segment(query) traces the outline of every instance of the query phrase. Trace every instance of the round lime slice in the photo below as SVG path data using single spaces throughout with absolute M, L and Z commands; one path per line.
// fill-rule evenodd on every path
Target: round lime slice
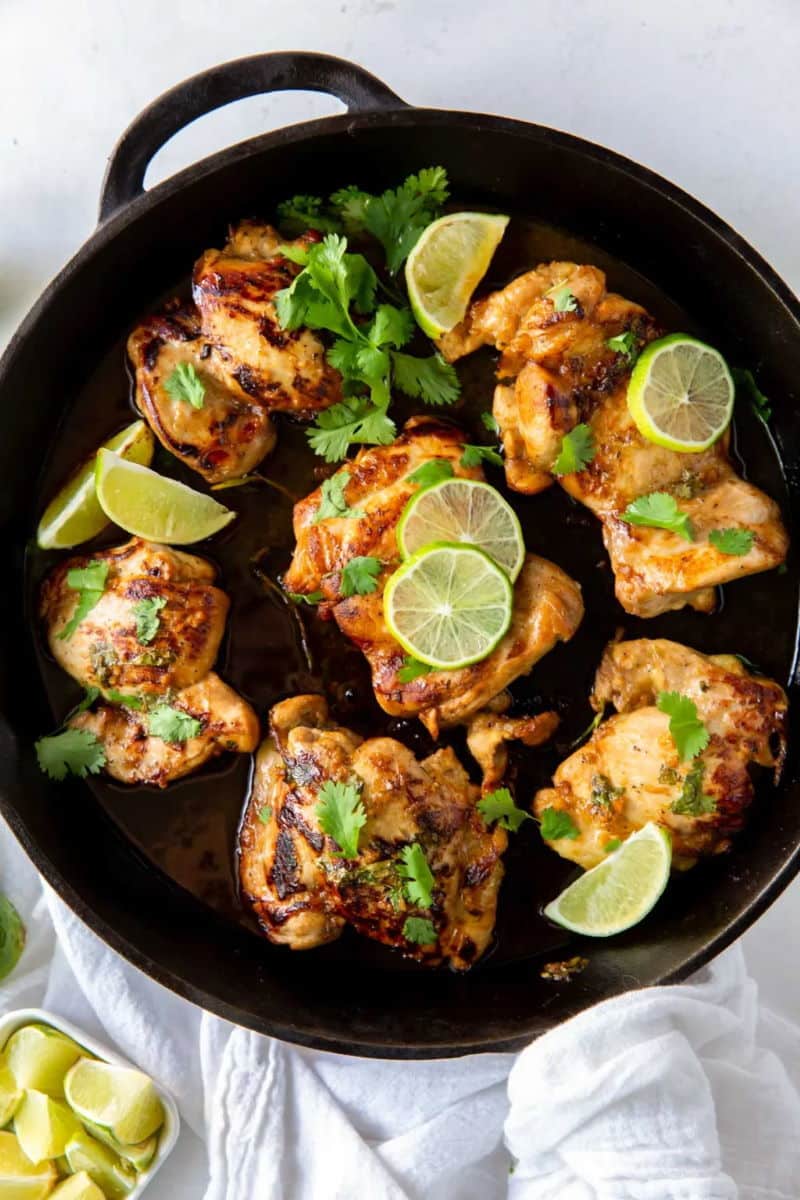
M 23 1152 L 34 1164 L 54 1158 L 64 1153 L 69 1141 L 79 1130 L 80 1126 L 76 1116 L 63 1102 L 54 1099 L 43 1092 L 32 1090 L 27 1090 L 15 1114 L 14 1121 L 14 1130 Z
M 672 860 L 670 835 L 663 826 L 650 822 L 626 840 L 621 847 L 605 861 L 588 871 L 562 892 L 543 912 L 548 918 L 576 933 L 594 937 L 608 937 L 628 929 L 640 922 L 652 909 L 668 883 Z
M 41 1200 L 52 1194 L 52 1189 L 57 1177 L 56 1169 L 51 1162 L 33 1164 L 23 1152 L 16 1136 L 12 1132 L 0 1132 L 0 1200 Z
M 649 344 L 635 364 L 628 387 L 627 398 L 629 411 L 642 435 L 655 444 L 677 452 L 694 453 L 707 449 L 723 434 L 731 419 L 734 400 L 734 383 L 725 360 L 719 352 L 699 340 L 684 334 L 672 334 Z
M 139 1144 L 157 1131 L 163 1123 L 165 1115 L 162 1103 L 150 1078 L 141 1072 L 82 1057 L 68 1072 L 64 1084 L 66 1100 L 79 1116 L 107 1129 L 117 1141 L 130 1145 Z
M 85 1172 L 100 1189 L 107 1200 L 124 1200 L 137 1184 L 137 1176 L 135 1170 L 110 1149 L 89 1136 L 85 1131 L 81 1130 L 71 1139 L 66 1148 L 66 1157 L 70 1170 L 75 1174 Z
M 105 1200 L 104 1193 L 84 1170 L 62 1181 L 50 1195 L 50 1200 Z
M 422 662 L 439 669 L 454 669 L 483 660 L 495 648 L 510 626 L 513 607 L 513 591 L 507 574 L 483 551 L 471 546 L 452 544 L 439 544 L 427 548 L 408 559 L 390 578 L 384 591 L 384 615 L 391 633 L 408 653 Z
M 486 272 L 496 249 L 504 234 L 509 218 L 505 216 L 473 212 L 460 212 L 446 215 L 435 221 L 424 230 L 407 260 L 405 274 L 411 306 L 418 324 L 428 336 L 435 338 L 452 329 L 464 316 L 474 290 Z
M 66 549 L 93 538 L 107 526 L 108 520 L 97 499 L 95 487 L 96 452 L 75 472 L 48 505 L 40 521 L 37 532 L 37 543 L 41 549 Z M 111 450 L 127 460 L 149 467 L 154 449 L 153 434 L 143 420 L 138 420 L 103 444 L 105 448 Z
M 163 476 L 143 466 L 129 462 L 111 451 L 101 449 L 97 454 L 96 479 L 97 498 L 107 517 L 128 532 L 151 541 L 167 544 L 187 544 L 205 539 L 220 531 L 234 519 L 236 514 L 208 496 L 198 492 L 179 482 Z
M 57 1098 L 64 1097 L 64 1078 L 67 1071 L 84 1052 L 73 1040 L 55 1030 L 39 1025 L 29 1025 L 17 1030 L 10 1038 L 5 1047 L 5 1059 L 19 1088 L 36 1090 Z
M 402 557 L 407 558 L 429 545 L 440 542 L 463 543 L 481 549 L 502 568 L 513 582 L 519 573 L 525 559 L 525 547 L 520 522 L 512 507 L 496 489 L 481 481 L 453 478 L 417 491 L 407 503 L 397 527 L 397 543 Z

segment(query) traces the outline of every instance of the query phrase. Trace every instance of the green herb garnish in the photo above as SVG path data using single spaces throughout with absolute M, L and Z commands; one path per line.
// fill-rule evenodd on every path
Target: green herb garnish
M 403 936 L 408 942 L 424 946 L 434 944 L 437 940 L 437 935 L 433 924 L 429 919 L 411 916 L 406 919 L 402 929 Z
M 404 665 L 397 672 L 397 680 L 401 683 L 409 683 L 419 677 L 424 676 L 432 672 L 435 669 L 431 666 L 422 662 L 410 655 L 406 654 L 403 659 Z
M 461 466 L 465 468 L 477 467 L 483 462 L 487 462 L 497 466 L 504 466 L 504 461 L 497 449 L 488 446 L 463 444 L 463 451 L 460 461 Z
M 684 779 L 681 795 L 671 804 L 671 811 L 678 815 L 698 816 L 715 812 L 717 807 L 716 801 L 713 797 L 703 793 L 702 787 L 704 772 L 704 763 L 699 759 L 691 767 Z
M 581 422 L 573 430 L 562 438 L 561 447 L 551 469 L 553 473 L 559 476 L 582 471 L 588 463 L 592 461 L 596 454 L 596 447 L 591 430 L 587 424 Z
M 477 807 L 484 821 L 488 825 L 497 822 L 500 827 L 513 832 L 517 831 L 526 819 L 532 819 L 531 814 L 517 807 L 508 788 L 502 787 L 487 794 L 478 802 Z
M 549 841 L 565 838 L 573 839 L 579 836 L 579 830 L 567 812 L 549 806 L 542 813 L 540 824 L 540 830 L 542 838 Z
M 421 487 L 428 487 L 453 477 L 454 473 L 452 463 L 446 459 L 435 459 L 425 463 L 407 476 L 408 481 L 417 484 Z
M 79 625 L 99 601 L 104 592 L 109 568 L 106 562 L 94 561 L 82 568 L 73 568 L 67 572 L 67 585 L 78 592 L 78 601 L 72 616 L 58 635 L 60 640 L 69 640 Z
M 346 471 L 340 471 L 323 482 L 320 488 L 320 502 L 312 523 L 316 524 L 324 520 L 334 518 L 344 518 L 359 519 L 364 516 L 363 511 L 350 508 L 345 497 L 345 491 L 350 481 L 350 474 Z
M 771 420 L 772 411 L 770 402 L 758 387 L 753 374 L 749 369 L 741 368 L 732 368 L 731 373 L 735 385 L 737 397 L 740 395 L 745 396 L 750 400 L 752 411 L 765 425 Z
M 136 637 L 140 644 L 146 645 L 152 642 L 157 635 L 160 625 L 159 612 L 167 605 L 164 597 L 153 596 L 139 600 L 134 604 L 133 609 L 136 625 Z
M 357 857 L 360 831 L 366 822 L 366 812 L 359 795 L 360 787 L 335 781 L 328 780 L 321 787 L 319 793 L 319 802 L 316 807 L 317 817 L 321 830 L 333 839 L 344 858 L 353 859 Z
M 642 496 L 630 503 L 621 515 L 622 520 L 633 525 L 663 528 L 689 541 L 694 541 L 694 532 L 689 515 L 681 510 L 673 496 L 663 492 L 656 492 Z
M 60 733 L 39 739 L 35 744 L 35 750 L 40 768 L 51 779 L 61 781 L 69 774 L 74 774 L 83 779 L 87 774 L 97 774 L 106 763 L 106 754 L 103 746 L 91 731 L 78 729 L 67 729 Z
M 404 846 L 400 854 L 400 860 L 397 864 L 397 872 L 404 881 L 403 888 L 407 900 L 418 907 L 428 909 L 432 906 L 435 880 L 422 847 L 417 842 Z
M 748 529 L 732 528 L 713 530 L 709 532 L 709 542 L 719 551 L 724 554 L 734 556 L 744 556 L 751 550 L 754 540 L 754 533 Z
M 553 290 L 548 294 L 552 300 L 555 312 L 577 312 L 579 307 L 578 300 L 566 284 Z
M 193 364 L 186 362 L 182 362 L 177 365 L 165 381 L 165 390 L 175 399 L 187 402 L 194 408 L 200 410 L 203 406 L 206 389 Z
M 147 719 L 148 733 L 168 743 L 179 744 L 199 735 L 203 727 L 202 722 L 183 710 L 167 704 L 160 704 L 152 709 Z
M 693 758 L 704 750 L 709 741 L 709 733 L 705 726 L 699 719 L 695 703 L 688 697 L 679 693 L 660 691 L 657 696 L 656 703 L 658 710 L 670 716 L 669 729 L 680 758 L 684 761 Z
M 599 773 L 592 776 L 591 785 L 590 802 L 608 807 L 612 805 L 614 801 L 624 795 L 625 788 L 614 786 L 606 775 Z
M 629 330 L 606 340 L 606 346 L 613 351 L 626 357 L 628 361 L 629 365 L 633 366 L 638 356 L 636 335 Z
M 346 597 L 369 594 L 377 589 L 382 563 L 380 559 L 370 556 L 355 556 L 345 566 L 341 575 L 341 594 Z

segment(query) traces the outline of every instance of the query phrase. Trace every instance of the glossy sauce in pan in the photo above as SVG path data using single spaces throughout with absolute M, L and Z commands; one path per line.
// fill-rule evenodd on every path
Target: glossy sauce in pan
M 233 526 L 210 543 L 185 548 L 214 560 L 233 605 L 217 670 L 255 706 L 264 727 L 269 706 L 292 693 L 323 691 L 336 719 L 363 734 L 386 734 L 401 739 L 421 757 L 434 747 L 419 721 L 388 718 L 374 700 L 364 657 L 341 636 L 333 622 L 322 622 L 311 610 L 286 604 L 274 582 L 288 564 L 293 547 L 290 494 L 300 498 L 331 470 L 308 449 L 303 427 L 278 417 L 279 443 L 259 471 L 280 486 L 254 485 L 222 491 L 217 497 L 240 514 Z M 587 611 L 582 626 L 569 644 L 559 646 L 512 687 L 516 712 L 556 708 L 563 722 L 549 747 L 511 751 L 511 778 L 518 804 L 525 808 L 592 717 L 587 696 L 604 644 L 621 628 L 627 636 L 670 637 L 706 652 L 741 652 L 780 682 L 786 682 L 792 661 L 795 623 L 793 583 L 775 571 L 729 585 L 713 617 L 686 610 L 646 621 L 627 616 L 613 598 L 613 580 L 597 520 L 556 486 L 532 498 L 505 490 L 502 471 L 489 466 L 486 478 L 505 492 L 521 518 L 528 549 L 552 559 L 582 584 Z M 235 852 L 237 827 L 250 782 L 251 760 L 235 755 L 165 789 L 129 788 L 99 778 L 88 781 L 98 803 L 145 857 L 174 882 L 232 920 L 255 926 L 237 898 Z M 532 821 L 511 837 L 499 906 L 495 945 L 476 969 L 536 955 L 564 957 L 568 939 L 541 917 L 540 910 L 576 873 L 576 868 L 545 847 Z M 514 219 L 483 286 L 489 291 L 541 261 L 558 258 L 594 264 L 608 272 L 608 286 L 647 307 L 668 330 L 704 331 L 641 276 L 593 245 L 545 225 Z M 42 508 L 73 468 L 100 443 L 132 419 L 123 336 L 102 361 L 69 406 L 43 481 Z M 770 434 L 741 402 L 736 411 L 733 448 L 741 471 L 786 507 L 786 488 Z M 495 354 L 487 348 L 458 364 L 463 397 L 449 413 L 464 428 L 467 442 L 488 440 L 479 415 L 491 408 Z M 340 941 L 313 953 L 322 960 L 372 963 L 393 971 L 421 969 L 348 930 Z M 80 696 L 76 684 L 52 663 L 40 638 L 39 659 L 56 724 Z M 62 556 L 31 549 L 28 558 L 31 612 L 41 576 Z M 158 446 L 153 467 L 202 490 L 204 482 Z M 460 731 L 445 731 L 469 770 L 475 770 Z M 399 399 L 392 409 L 397 424 L 424 406 Z M 769 782 L 764 780 L 750 819 L 769 801 Z M 113 529 L 95 544 L 119 543 L 127 536 Z M 264 941 L 264 954 L 279 956 L 289 953 Z M 674 880 L 670 888 L 699 886 L 700 880 Z M 715 868 L 703 863 L 691 876 Z

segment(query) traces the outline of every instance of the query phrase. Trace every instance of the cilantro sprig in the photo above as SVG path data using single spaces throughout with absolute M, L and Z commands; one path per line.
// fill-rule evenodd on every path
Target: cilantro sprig
M 410 916 L 404 921 L 402 933 L 407 942 L 424 946 L 433 944 L 438 940 L 434 925 L 429 919 L 414 916 Z
M 107 562 L 94 561 L 82 568 L 73 568 L 67 572 L 67 585 L 78 593 L 78 599 L 73 615 L 58 634 L 59 640 L 68 640 L 74 633 L 78 626 L 101 599 L 105 588 L 109 567 Z
M 350 473 L 344 470 L 338 472 L 324 481 L 320 488 L 320 502 L 312 522 L 316 524 L 324 520 L 334 518 L 361 519 L 364 515 L 363 511 L 349 507 L 345 495 L 345 491 L 350 481 Z
M 165 606 L 167 601 L 164 597 L 154 596 L 141 599 L 134 604 L 133 610 L 136 626 L 136 637 L 139 643 L 145 645 L 150 644 L 157 636 L 160 626 L 160 612 Z
M 656 700 L 656 705 L 659 710 L 669 716 L 669 730 L 681 760 L 692 759 L 702 752 L 708 744 L 710 735 L 706 727 L 699 718 L 695 703 L 688 697 L 677 692 L 659 691 Z
M 164 386 L 169 395 L 175 399 L 187 402 L 194 408 L 199 410 L 203 407 L 206 389 L 193 364 L 188 362 L 182 362 L 177 365 L 166 379 Z
M 573 292 L 569 289 L 568 285 L 564 284 L 552 290 L 548 294 L 552 300 L 554 311 L 559 313 L 564 312 L 577 312 L 579 308 L 579 304 L 577 299 Z
M 424 676 L 432 672 L 434 668 L 428 664 L 424 663 L 410 655 L 406 654 L 404 657 L 404 665 L 397 672 L 397 681 L 401 683 L 409 683 L 420 677 Z
M 709 542 L 721 553 L 732 556 L 744 556 L 751 550 L 754 540 L 754 535 L 751 530 L 738 528 L 724 528 L 726 529 L 712 530 L 709 534 Z
M 417 484 L 421 487 L 428 487 L 453 477 L 454 471 L 452 464 L 448 459 L 437 458 L 424 463 L 414 471 L 407 476 L 408 481 Z
M 655 492 L 640 497 L 630 503 L 621 515 L 622 520 L 633 525 L 661 528 L 672 532 L 688 541 L 694 541 L 694 532 L 690 516 L 681 510 L 672 494 L 662 492 Z
M 482 445 L 463 444 L 462 448 L 463 452 L 460 461 L 461 467 L 470 468 L 479 466 L 484 462 L 500 467 L 504 466 L 504 460 L 496 448 Z
M 380 241 L 386 254 L 387 268 L 395 275 L 426 227 L 437 217 L 449 194 L 447 173 L 443 167 L 431 167 L 411 175 L 397 188 L 384 191 L 381 195 L 374 195 L 352 186 L 341 189 L 331 196 L 331 205 L 349 232 L 368 232 Z
M 618 335 L 608 338 L 605 343 L 607 347 L 616 353 L 625 356 L 630 366 L 634 365 L 638 356 L 636 335 L 630 330 L 629 330 Z
M 56 734 L 40 738 L 35 744 L 35 751 L 40 769 L 50 778 L 56 781 L 61 781 L 70 773 L 82 778 L 90 774 L 97 774 L 106 763 L 106 753 L 102 744 L 91 731 L 87 730 L 70 728 Z
M 681 795 L 671 804 L 671 811 L 678 815 L 696 816 L 714 813 L 717 807 L 715 798 L 703 792 L 702 788 L 704 773 L 704 763 L 698 759 L 692 766 L 684 778 Z
M 487 794 L 478 802 L 477 807 L 485 824 L 490 825 L 496 822 L 502 828 L 513 832 L 517 831 L 525 820 L 532 819 L 531 814 L 517 807 L 508 788 L 502 787 Z
M 584 423 L 580 423 L 570 432 L 562 438 L 561 447 L 552 467 L 553 474 L 560 476 L 582 471 L 588 463 L 594 459 L 597 450 L 590 427 Z
M 398 874 L 404 881 L 403 888 L 406 899 L 412 904 L 420 908 L 428 909 L 432 906 L 435 881 L 422 846 L 416 842 L 403 847 L 397 867 Z
M 567 812 L 551 806 L 543 810 L 540 823 L 540 830 L 542 838 L 548 841 L 553 840 L 558 840 L 563 838 L 574 839 L 578 837 L 580 831 L 570 816 Z
M 360 787 L 353 784 L 346 784 L 338 781 L 326 780 L 319 791 L 319 801 L 315 809 L 320 829 L 335 842 L 344 858 L 353 859 L 357 857 L 360 832 L 366 822 L 366 812 L 360 797 Z
M 382 565 L 381 559 L 371 556 L 355 556 L 344 566 L 341 576 L 340 592 L 345 597 L 370 594 L 375 591 L 378 585 L 378 578 Z
M 148 733 L 152 736 L 160 739 L 168 743 L 179 744 L 197 736 L 201 732 L 203 727 L 202 722 L 185 711 L 168 704 L 159 704 L 150 711 L 147 720 Z

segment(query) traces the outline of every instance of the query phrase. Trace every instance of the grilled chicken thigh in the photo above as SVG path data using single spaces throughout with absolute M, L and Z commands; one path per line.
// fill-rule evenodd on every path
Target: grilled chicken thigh
M 300 268 L 277 252 L 282 240 L 272 227 L 247 221 L 234 228 L 223 250 L 207 250 L 194 267 L 192 305 L 171 301 L 162 312 L 146 319 L 130 336 L 127 349 L 135 372 L 137 406 L 167 449 L 213 483 L 251 471 L 275 445 L 275 434 L 269 413 L 282 410 L 306 418 L 341 399 L 341 376 L 327 364 L 323 343 L 309 330 L 284 331 L 280 328 L 273 301 L 276 293 L 290 284 Z M 199 408 L 171 394 L 166 385 L 176 365 L 190 363 L 206 390 Z M 298 240 L 302 245 L 315 235 Z
M 399 949 L 430 966 L 444 961 L 457 969 L 468 969 L 485 950 L 492 936 L 507 837 L 503 829 L 488 830 L 475 805 L 480 795 L 450 748 L 438 750 L 420 763 L 403 744 L 388 738 L 363 739 L 330 721 L 326 702 L 318 696 L 299 696 L 276 705 L 270 715 L 270 735 L 258 753 L 254 789 L 240 834 L 240 885 L 270 940 L 298 949 L 309 949 L 337 939 L 348 922 L 366 936 Z M 357 859 L 344 859 L 337 843 L 319 827 L 320 791 L 328 781 L 354 786 L 367 817 L 359 836 Z M 409 898 L 401 868 L 403 849 L 415 845 L 421 848 L 433 877 L 431 906 L 423 909 Z M 436 939 L 422 946 L 403 933 L 409 916 L 431 921 Z
M 515 679 L 523 675 L 561 640 L 570 640 L 584 614 L 579 585 L 549 561 L 529 554 L 515 585 L 515 602 L 511 628 L 492 654 L 475 665 L 454 671 L 432 671 L 406 683 L 397 678 L 405 663 L 405 654 L 391 635 L 383 617 L 383 588 L 389 575 L 400 564 L 395 531 L 405 504 L 419 486 L 408 479 L 422 464 L 438 459 L 450 462 L 454 475 L 475 479 L 483 478 L 480 468 L 462 468 L 463 434 L 454 427 L 428 417 L 411 420 L 393 445 L 365 449 L 337 472 L 346 479 L 345 495 L 348 506 L 363 516 L 316 519 L 321 499 L 320 488 L 298 503 L 294 510 L 295 552 L 283 582 L 287 592 L 308 594 L 323 592 L 322 616 L 332 615 L 341 630 L 357 644 L 369 661 L 376 699 L 385 711 L 396 716 L 418 716 L 434 737 L 441 726 L 459 723 L 483 708 Z M 375 591 L 365 595 L 342 596 L 341 587 L 342 569 L 356 555 L 379 558 L 384 566 Z
M 98 688 L 104 698 L 96 712 L 79 713 L 68 722 L 72 727 L 92 730 L 105 746 L 108 772 L 122 781 L 166 785 L 224 750 L 254 751 L 260 728 L 253 710 L 213 672 L 229 606 L 228 596 L 214 585 L 215 569 L 203 559 L 134 537 L 126 544 L 62 562 L 48 575 L 41 590 L 40 611 L 55 660 L 85 688 Z M 62 636 L 78 605 L 79 593 L 69 585 L 69 571 L 102 561 L 109 568 L 101 597 L 67 639 Z M 200 720 L 200 733 L 184 742 L 169 743 L 148 734 L 148 711 L 161 702 Z M 157 628 L 142 636 L 137 626 L 136 604 L 157 600 Z M 106 701 L 124 697 L 114 707 Z
M 569 813 L 578 835 L 551 841 L 558 853 L 587 869 L 604 860 L 608 841 L 624 838 L 651 820 L 664 825 L 671 832 L 674 865 L 688 868 L 701 856 L 723 852 L 743 825 L 754 791 L 749 767 L 754 764 L 780 771 L 785 753 L 787 698 L 782 688 L 772 680 L 750 674 L 736 657 L 728 655 L 707 656 L 672 641 L 640 639 L 608 646 L 596 674 L 592 703 L 599 713 L 610 703 L 618 711 L 597 727 L 591 738 L 556 769 L 552 787 L 538 791 L 533 808 L 539 817 L 549 807 Z M 655 705 L 661 691 L 679 693 L 692 701 L 710 736 L 707 747 L 695 760 L 681 761 L 669 729 L 670 717 Z
M 474 303 L 464 321 L 440 340 L 442 352 L 451 361 L 487 343 L 501 350 L 493 412 L 502 432 L 508 484 L 519 492 L 534 493 L 553 483 L 552 467 L 564 437 L 580 422 L 589 424 L 597 453 L 582 471 L 560 477 L 562 487 L 598 515 L 615 575 L 617 597 L 627 612 L 646 617 L 688 605 L 705 612 L 714 609 L 716 585 L 777 566 L 785 557 L 789 543 L 775 502 L 737 476 L 728 459 L 728 437 L 698 455 L 678 453 L 653 445 L 640 434 L 629 413 L 626 398 L 630 370 L 626 355 L 608 347 L 608 339 L 630 331 L 639 350 L 660 332 L 642 307 L 606 291 L 604 274 L 596 268 L 555 261 L 527 273 L 502 290 Z M 691 542 L 672 532 L 627 524 L 620 516 L 630 502 L 650 492 L 670 492 L 691 518 L 695 537 Z M 723 554 L 707 540 L 711 529 L 748 529 L 754 536 L 750 551 L 740 556 Z M 556 311 L 555 300 L 564 288 L 575 298 L 574 310 Z

